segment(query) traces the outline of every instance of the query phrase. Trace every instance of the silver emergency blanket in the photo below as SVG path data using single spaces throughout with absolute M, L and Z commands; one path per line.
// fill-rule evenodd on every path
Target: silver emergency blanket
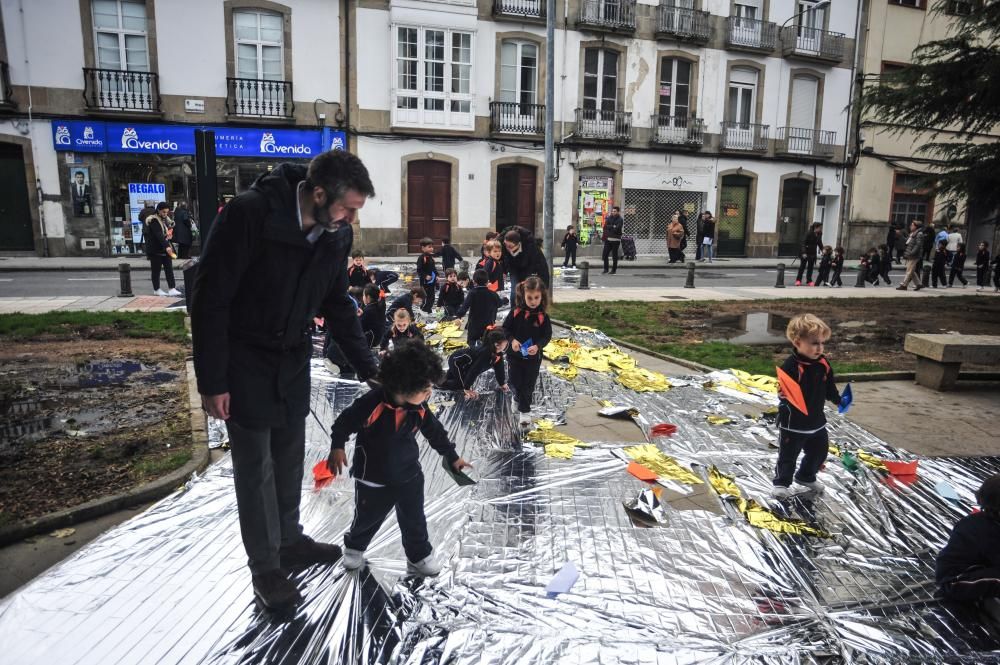
M 831 538 L 776 534 L 752 526 L 707 484 L 668 483 L 653 528 L 634 523 L 625 507 L 651 487 L 628 474 L 616 441 L 591 442 L 568 459 L 546 458 L 541 447 L 520 443 L 510 398 L 492 390 L 492 373 L 479 377 L 480 400 L 468 401 L 456 393 L 436 393 L 433 407 L 480 481 L 476 486 L 459 487 L 445 474 L 435 453 L 425 445 L 426 507 L 430 536 L 445 571 L 434 579 L 405 578 L 405 560 L 395 519 L 390 516 L 368 551 L 369 568 L 348 574 L 341 565 L 308 569 L 295 577 L 306 599 L 293 618 L 272 617 L 254 605 L 239 531 L 228 455 L 171 497 L 110 531 L 0 604 L 0 661 L 6 665 L 311 663 L 496 664 L 979 663 L 1000 662 L 1000 642 L 973 609 L 936 601 L 932 565 L 954 522 L 970 511 L 980 481 L 1000 470 L 1000 458 L 920 459 L 918 476 L 900 480 L 862 465 L 852 472 L 831 455 L 821 476 L 828 486 L 826 494 L 776 503 L 767 498 L 776 454 L 772 425 L 746 417 L 767 406 L 766 398 L 706 390 L 704 377 L 687 377 L 665 393 L 633 393 L 604 375 L 584 370 L 571 382 L 542 371 L 537 390 L 537 415 L 559 416 L 582 395 L 636 407 L 639 426 L 667 422 L 680 426 L 673 436 L 652 438 L 652 443 L 705 480 L 712 465 L 733 478 L 746 497 L 823 529 Z M 353 518 L 352 483 L 342 479 L 316 490 L 309 469 L 328 454 L 330 422 L 364 387 L 336 379 L 316 360 L 303 487 L 302 521 L 311 536 L 338 542 Z M 831 441 L 841 447 L 893 459 L 915 459 L 832 413 Z M 545 585 L 569 561 L 581 574 L 569 591 L 549 598 Z M 956 490 L 957 502 L 934 491 L 941 480 Z M 580 342 L 606 343 L 600 334 L 579 334 Z M 708 414 L 729 416 L 729 424 L 709 424 Z M 703 491 L 701 508 L 689 501 Z

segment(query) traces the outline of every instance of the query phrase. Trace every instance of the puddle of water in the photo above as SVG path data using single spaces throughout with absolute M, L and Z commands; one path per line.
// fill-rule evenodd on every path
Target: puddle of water
M 157 366 L 145 365 L 137 361 L 129 360 L 112 360 L 108 361 L 96 361 L 81 363 L 76 366 L 76 386 L 83 388 L 88 388 L 111 385 L 119 385 L 129 381 L 137 381 L 154 385 L 169 382 L 178 376 L 174 373 L 160 370 Z
M 763 312 L 750 312 L 744 315 L 737 315 L 713 318 L 709 321 L 708 326 L 715 336 L 708 341 L 723 341 L 735 344 L 750 345 L 773 345 L 786 343 L 785 330 L 789 321 L 789 317 Z

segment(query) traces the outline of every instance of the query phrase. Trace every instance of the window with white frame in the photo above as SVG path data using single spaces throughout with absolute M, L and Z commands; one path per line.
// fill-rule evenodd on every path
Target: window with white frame
M 473 62 L 472 47 L 473 33 L 440 28 L 396 26 L 395 60 L 396 68 L 393 113 L 393 123 L 399 125 L 435 126 L 470 129 L 474 126 L 471 85 Z
M 612 50 L 596 48 L 586 48 L 584 55 L 584 70 L 583 109 L 588 110 L 598 110 L 606 112 L 614 112 L 617 108 L 617 81 L 619 53 Z
M 677 58 L 663 57 L 661 61 L 661 76 L 659 92 L 659 116 L 664 117 L 676 118 L 686 121 L 690 108 L 690 82 L 692 65 L 689 61 Z
M 512 40 L 504 40 L 501 45 L 500 92 L 499 101 L 524 105 L 537 104 L 537 98 L 538 47 L 536 43 Z
M 146 24 L 146 8 L 144 2 L 125 0 L 94 0 L 92 6 L 97 56 L 97 68 L 104 69 L 143 72 L 149 71 L 149 63 Z
M 758 80 L 758 72 L 752 68 L 735 67 L 731 70 L 728 93 L 728 102 L 726 112 L 726 121 L 743 124 L 756 123 L 756 100 Z
M 234 22 L 234 35 L 237 78 L 276 81 L 284 80 L 283 55 L 283 16 L 274 13 L 258 11 L 239 10 L 233 12 Z

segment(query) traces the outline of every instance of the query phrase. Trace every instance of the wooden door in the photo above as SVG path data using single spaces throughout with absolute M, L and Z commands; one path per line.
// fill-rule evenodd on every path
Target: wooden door
M 536 209 L 536 176 L 537 168 L 523 165 L 517 167 L 517 224 L 535 234 Z
M 0 250 L 16 251 L 34 249 L 34 241 L 26 176 L 22 147 L 14 144 L 0 143 Z
M 515 224 L 527 229 L 534 234 L 536 219 L 536 205 L 537 167 L 523 165 L 504 165 L 497 168 L 497 188 L 496 217 L 497 229 L 500 230 Z
M 431 237 L 439 247 L 443 238 L 450 237 L 451 195 L 451 165 L 445 162 L 429 160 L 420 160 L 408 163 L 407 190 L 407 240 L 409 252 L 420 252 L 419 241 L 424 237 Z

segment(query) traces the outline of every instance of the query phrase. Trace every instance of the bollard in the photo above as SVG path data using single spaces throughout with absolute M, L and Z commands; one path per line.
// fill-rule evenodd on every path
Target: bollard
M 131 286 L 131 267 L 129 263 L 120 263 L 118 266 L 120 281 L 120 290 L 119 297 L 133 297 L 133 294 Z
M 696 264 L 693 262 L 687 262 L 687 275 L 686 282 L 684 288 L 695 288 L 694 282 L 695 274 L 695 270 Z
M 929 286 L 932 268 L 928 266 L 926 266 L 922 263 L 920 264 L 921 272 L 921 285 L 924 289 Z
M 777 272 L 775 288 L 785 288 L 784 281 L 784 272 L 786 267 L 784 263 L 778 263 L 777 266 Z
M 589 261 L 581 261 L 578 266 L 579 270 L 579 280 L 578 289 L 589 289 Z
M 859 266 L 857 279 L 854 286 L 857 288 L 865 288 L 865 280 L 866 270 L 864 266 Z

